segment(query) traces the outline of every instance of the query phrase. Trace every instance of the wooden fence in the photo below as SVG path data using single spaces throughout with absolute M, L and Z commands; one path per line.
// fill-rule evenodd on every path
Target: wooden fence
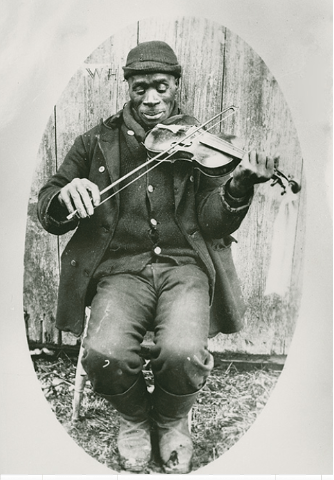
M 238 113 L 224 123 L 221 130 L 245 137 L 251 146 L 265 150 L 271 154 L 278 150 L 281 155 L 280 168 L 302 182 L 302 159 L 297 136 L 289 110 L 275 79 L 259 56 L 239 37 L 224 27 L 201 18 L 184 17 L 165 19 L 152 18 L 131 26 L 111 37 L 91 54 L 74 75 L 53 111 L 45 130 L 38 153 L 38 162 L 32 186 L 28 210 L 26 242 L 24 290 L 25 317 L 28 341 L 46 344 L 75 344 L 78 340 L 70 334 L 59 333 L 55 326 L 55 314 L 60 255 L 69 236 L 57 237 L 44 232 L 37 219 L 36 208 L 38 191 L 61 163 L 74 138 L 120 109 L 127 100 L 127 85 L 124 81 L 122 67 L 125 63 L 128 51 L 139 42 L 157 39 L 165 41 L 174 49 L 183 68 L 183 72 L 179 100 L 182 110 L 204 121 L 231 104 L 239 106 Z M 300 303 L 305 213 L 305 186 L 292 202 L 294 215 L 290 219 L 290 232 L 281 242 L 280 248 L 293 253 L 284 273 L 288 279 L 288 288 L 284 293 L 264 295 L 271 257 L 277 248 L 277 242 L 273 241 L 275 221 L 283 198 L 280 189 L 266 184 L 258 187 L 248 216 L 235 236 L 239 242 L 232 249 L 247 304 L 247 326 L 242 332 L 219 339 L 227 350 L 244 353 L 267 354 L 287 354 L 293 333 Z

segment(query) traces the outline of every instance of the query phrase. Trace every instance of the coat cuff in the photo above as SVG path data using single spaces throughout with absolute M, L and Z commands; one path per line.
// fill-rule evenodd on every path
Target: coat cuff
M 48 226 L 61 227 L 68 226 L 72 224 L 76 225 L 78 221 L 77 219 L 73 219 L 69 220 L 65 217 L 69 214 L 67 208 L 61 205 L 58 199 L 59 191 L 55 192 L 50 198 L 46 208 L 44 220 Z
M 240 197 L 233 197 L 229 192 L 229 186 L 231 182 L 232 178 L 225 183 L 225 184 L 220 187 L 220 192 L 223 203 L 226 208 L 231 212 L 235 212 L 243 210 L 249 208 L 253 198 L 254 194 L 254 186 L 246 196 Z

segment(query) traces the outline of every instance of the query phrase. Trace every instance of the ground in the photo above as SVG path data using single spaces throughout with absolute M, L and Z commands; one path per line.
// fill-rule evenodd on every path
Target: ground
M 253 423 L 265 405 L 279 377 L 280 371 L 269 368 L 257 368 L 250 366 L 239 371 L 233 362 L 228 365 L 220 363 L 214 367 L 213 371 L 193 408 L 191 428 L 194 448 L 193 472 L 216 459 L 234 445 Z M 121 471 L 118 462 L 116 442 L 119 422 L 116 411 L 103 399 L 96 396 L 87 381 L 84 391 L 80 414 L 80 420 L 74 423 L 71 420 L 76 364 L 76 360 L 62 353 L 55 359 L 33 357 L 35 369 L 45 396 L 57 418 L 72 438 L 91 456 L 114 471 Z M 146 473 L 162 473 L 157 456 L 151 462 Z M 148 386 L 152 386 L 152 376 L 148 363 L 144 372 Z

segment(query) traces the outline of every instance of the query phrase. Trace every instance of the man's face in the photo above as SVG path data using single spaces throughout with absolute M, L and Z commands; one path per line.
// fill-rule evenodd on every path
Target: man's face
M 175 102 L 175 97 L 178 90 L 179 82 L 173 75 L 161 73 L 154 73 L 150 74 L 144 74 L 134 75 L 128 79 L 129 89 L 129 93 L 132 105 L 139 119 L 144 125 L 151 128 L 169 118 L 173 110 Z

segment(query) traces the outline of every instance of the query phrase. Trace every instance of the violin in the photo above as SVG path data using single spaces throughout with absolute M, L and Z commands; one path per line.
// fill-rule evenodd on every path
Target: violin
M 144 144 L 148 153 L 148 158 L 153 159 L 159 157 L 162 161 L 167 160 L 171 162 L 178 160 L 184 160 L 191 161 L 204 175 L 212 177 L 219 177 L 224 176 L 232 172 L 241 161 L 246 152 L 218 135 L 214 135 L 205 130 L 199 129 L 193 126 L 183 125 L 170 125 L 158 124 L 149 132 L 145 139 Z M 286 193 L 287 186 L 290 186 L 292 192 L 296 194 L 301 190 L 301 186 L 291 176 L 287 176 L 275 166 L 271 186 L 278 184 L 282 187 L 282 195 Z M 166 154 L 165 158 L 161 153 Z
M 157 124 L 147 135 L 143 143 L 147 151 L 148 160 L 117 180 L 101 191 L 100 195 L 104 194 L 131 176 L 148 166 L 144 171 L 99 203 L 95 208 L 101 205 L 141 177 L 158 166 L 162 162 L 166 161 L 173 162 L 182 160 L 189 161 L 204 174 L 211 177 L 220 177 L 231 173 L 241 161 L 246 152 L 220 136 L 212 134 L 208 131 L 234 113 L 237 107 L 230 106 L 204 123 L 198 126 L 192 125 L 173 125 Z M 272 186 L 277 184 L 281 186 L 283 195 L 289 185 L 292 192 L 296 194 L 301 190 L 301 186 L 291 176 L 287 176 L 275 166 L 272 178 Z M 225 114 L 230 109 L 232 112 L 207 129 L 203 128 L 209 123 Z M 77 214 L 77 209 L 66 217 L 69 221 Z

